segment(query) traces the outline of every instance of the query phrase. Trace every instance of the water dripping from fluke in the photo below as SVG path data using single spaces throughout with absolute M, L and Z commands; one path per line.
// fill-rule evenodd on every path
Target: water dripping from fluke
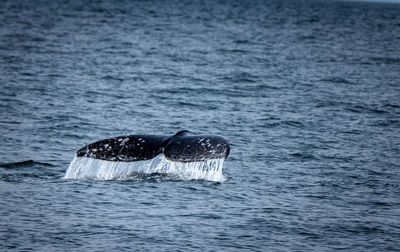
M 228 142 L 222 137 L 211 135 L 196 135 L 189 131 L 185 130 L 181 130 L 171 136 L 151 135 L 135 135 L 121 136 L 105 139 L 92 143 L 81 148 L 77 151 L 65 175 L 65 179 L 88 179 L 111 180 L 126 180 L 143 177 L 142 174 L 165 174 L 170 175 L 175 181 L 177 177 L 181 180 L 204 180 L 221 182 L 226 180 L 222 172 L 223 164 L 225 159 L 229 155 L 230 149 Z
M 162 154 L 153 159 L 131 162 L 119 162 L 96 159 L 92 158 L 75 156 L 65 174 L 64 179 L 83 179 L 106 180 L 140 180 L 153 174 L 167 181 L 169 177 L 173 180 L 204 180 L 218 182 L 224 182 L 226 179 L 222 171 L 224 160 L 223 158 L 192 162 L 179 162 L 166 159 Z M 166 177 L 159 176 L 161 175 L 166 175 Z

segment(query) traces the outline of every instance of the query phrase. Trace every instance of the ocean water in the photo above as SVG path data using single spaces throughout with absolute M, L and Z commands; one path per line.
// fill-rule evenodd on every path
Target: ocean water
M 400 5 L 379 3 L 315 1 L 42 1 L 2 0 L 0 4 L 0 251 L 334 251 L 395 251 L 400 249 Z M 78 149 L 97 140 L 121 135 L 138 134 L 171 135 L 182 129 L 224 137 L 230 144 L 231 152 L 219 174 L 221 179 L 191 175 L 193 167 L 181 167 L 175 170 L 149 169 L 125 176 L 120 165 L 113 170 L 95 171 L 100 165 L 82 166 L 84 176 L 67 176 L 67 170 Z

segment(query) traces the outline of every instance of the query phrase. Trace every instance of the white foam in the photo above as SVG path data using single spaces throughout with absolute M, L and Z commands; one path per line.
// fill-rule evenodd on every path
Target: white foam
M 151 160 L 130 162 L 115 162 L 83 157 L 74 157 L 64 177 L 66 179 L 87 179 L 110 180 L 121 180 L 130 179 L 133 174 L 141 173 L 148 174 L 158 173 L 175 175 L 173 176 L 183 180 L 199 179 L 211 181 L 222 182 L 226 180 L 226 179 L 222 172 L 224 159 L 214 159 L 197 162 L 188 162 L 186 163 L 167 160 L 163 155 L 160 155 Z

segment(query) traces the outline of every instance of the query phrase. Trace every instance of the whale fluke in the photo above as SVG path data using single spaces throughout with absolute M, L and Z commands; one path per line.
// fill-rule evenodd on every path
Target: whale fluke
M 230 149 L 226 140 L 222 137 L 206 135 L 193 135 L 190 131 L 183 130 L 170 137 L 166 136 L 152 135 L 136 135 L 122 136 L 101 140 L 88 145 L 78 150 L 76 154 L 77 157 L 85 157 L 103 160 L 121 162 L 131 162 L 151 159 L 162 153 L 168 159 L 172 161 L 185 162 L 194 162 L 212 159 L 217 159 L 226 158 L 229 154 Z

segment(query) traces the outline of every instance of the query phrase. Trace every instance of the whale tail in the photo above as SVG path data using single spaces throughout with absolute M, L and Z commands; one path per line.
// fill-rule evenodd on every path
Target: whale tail
M 168 160 L 179 162 L 196 162 L 213 159 L 224 159 L 229 155 L 230 149 L 226 140 L 222 137 L 207 135 L 193 135 L 190 131 L 183 130 L 170 137 L 155 135 L 138 135 L 122 136 L 101 140 L 88 145 L 78 150 L 76 154 L 77 157 L 86 157 L 103 160 L 121 162 L 132 162 L 152 159 L 162 153 Z

